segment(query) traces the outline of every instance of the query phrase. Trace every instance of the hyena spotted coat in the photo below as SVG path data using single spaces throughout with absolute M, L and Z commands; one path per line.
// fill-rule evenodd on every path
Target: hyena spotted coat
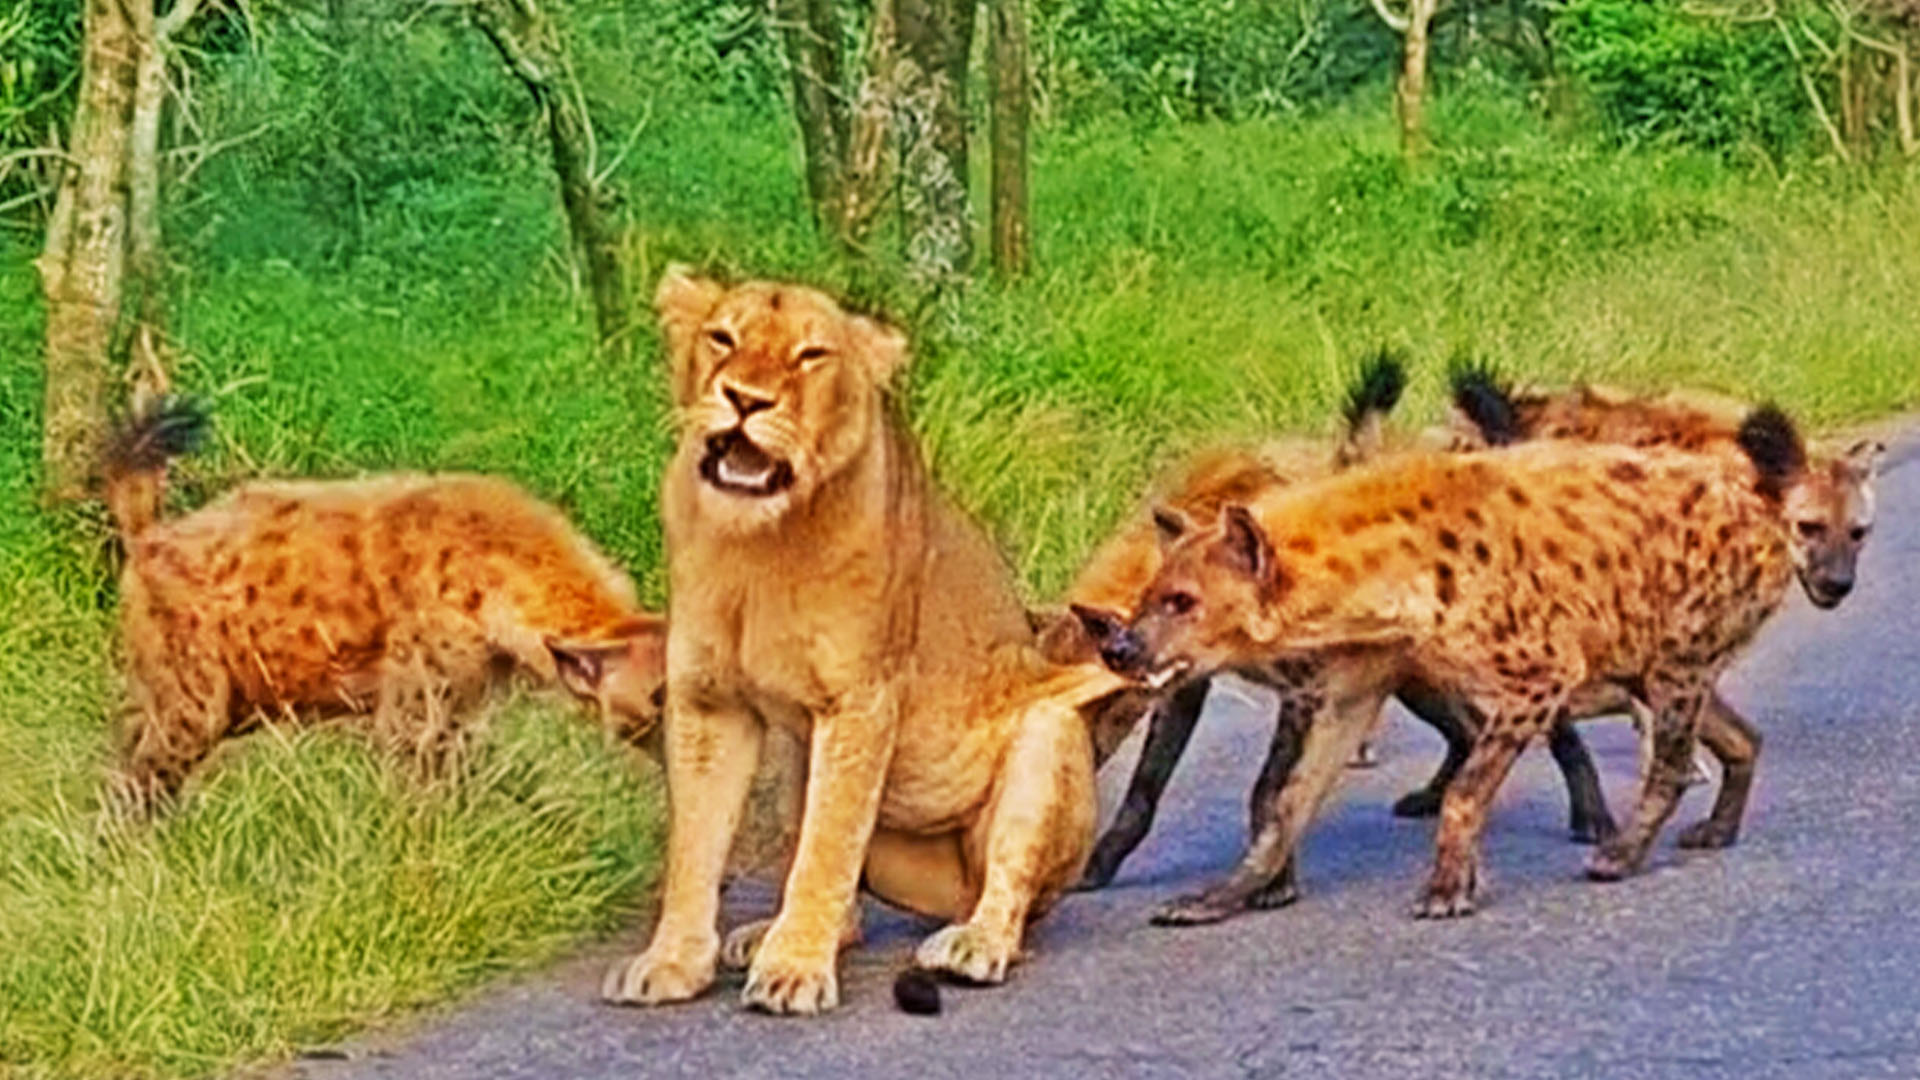
M 660 713 L 665 621 L 639 609 L 630 580 L 552 509 L 504 480 L 481 476 L 385 475 L 362 480 L 251 483 L 178 520 L 159 521 L 168 458 L 189 449 L 206 423 L 197 408 L 165 398 L 130 425 L 107 454 L 107 497 L 128 556 L 121 584 L 121 629 L 129 686 L 129 721 L 109 789 L 122 807 L 142 813 L 173 794 L 218 743 L 268 718 L 371 712 L 376 732 L 401 749 L 434 756 L 451 746 L 466 712 L 499 668 L 520 668 L 600 702 L 630 741 L 646 738 Z
M 1518 753 L 1594 682 L 1622 686 L 1650 712 L 1651 753 L 1635 817 L 1588 862 L 1594 878 L 1619 878 L 1639 866 L 1687 780 L 1698 717 L 1719 674 L 1779 604 L 1797 568 L 1782 505 L 1807 471 L 1797 435 L 1778 410 L 1762 409 L 1744 424 L 1739 437 L 1750 461 L 1682 451 L 1545 442 L 1481 453 L 1403 457 L 1224 511 L 1220 523 L 1176 542 L 1109 662 L 1136 671 L 1211 670 L 1293 656 L 1345 680 L 1338 688 L 1303 679 L 1302 695 L 1323 718 L 1307 722 L 1300 767 L 1284 784 L 1239 870 L 1197 901 L 1210 910 L 1233 911 L 1273 883 L 1337 771 L 1327 769 L 1371 728 L 1385 694 L 1410 677 L 1466 703 L 1479 719 L 1473 751 L 1444 798 L 1433 873 L 1415 910 L 1424 917 L 1470 913 L 1478 880 L 1477 844 L 1487 806 Z M 1808 593 L 1819 598 L 1826 584 L 1803 570 Z

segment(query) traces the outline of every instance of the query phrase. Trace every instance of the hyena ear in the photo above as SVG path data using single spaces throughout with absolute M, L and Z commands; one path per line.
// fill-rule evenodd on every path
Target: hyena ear
M 1263 583 L 1269 580 L 1273 566 L 1273 550 L 1267 536 L 1246 507 L 1234 504 L 1223 507 L 1221 525 L 1223 532 L 1221 547 L 1222 558 L 1229 567 Z
M 891 325 L 869 316 L 849 316 L 849 332 L 853 350 L 867 365 L 877 385 L 885 387 L 909 361 L 909 348 L 906 333 Z
M 559 681 L 575 696 L 600 703 L 613 711 L 630 716 L 656 715 L 664 702 L 666 620 L 650 617 L 631 620 L 612 634 L 587 641 L 571 641 L 548 638 L 545 643 L 554 660 Z
M 699 373 L 696 369 L 696 344 L 698 332 L 726 292 L 726 287 L 716 280 L 697 275 L 689 266 L 676 263 L 668 267 L 657 286 L 654 303 L 663 331 L 676 401 L 683 404 L 691 400 L 698 388 Z
M 1866 481 L 1877 475 L 1887 449 L 1884 443 L 1870 439 L 1858 441 L 1848 448 L 1843 457 L 1843 463 L 1855 481 Z
M 1189 523 L 1185 516 L 1178 511 L 1166 506 L 1155 506 L 1150 513 L 1162 548 L 1170 546 L 1181 538 L 1189 529 Z

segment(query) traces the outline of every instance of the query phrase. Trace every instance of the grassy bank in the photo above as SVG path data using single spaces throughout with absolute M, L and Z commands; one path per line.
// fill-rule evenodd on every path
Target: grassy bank
M 909 381 L 912 412 L 944 480 L 999 534 L 1035 598 L 1051 593 L 1165 459 L 1208 439 L 1327 428 L 1349 362 L 1380 341 L 1402 345 L 1417 365 L 1408 418 L 1433 420 L 1446 359 L 1476 354 L 1517 375 L 1595 379 L 1652 390 L 1678 382 L 1778 400 L 1819 428 L 1920 405 L 1920 179 L 1911 172 L 1745 171 L 1677 152 L 1623 153 L 1550 131 L 1515 106 L 1462 94 L 1441 104 L 1439 152 L 1416 170 L 1399 163 L 1382 102 L 1309 120 L 1154 127 L 1096 124 L 1042 138 L 1035 173 L 1037 274 L 915 316 L 922 356 Z M 201 1075 L 313 1042 L 539 959 L 618 922 L 644 900 L 656 863 L 661 801 L 653 779 L 553 702 L 518 697 L 499 714 L 465 782 L 423 793 L 341 733 L 255 738 L 225 754 L 182 812 L 147 834 L 102 841 L 90 821 L 115 698 L 112 571 L 100 511 L 43 513 L 31 497 L 38 417 L 38 315 L 27 251 L 11 249 L 0 266 L 0 1073 L 59 1076 Z M 663 601 L 654 491 L 668 440 L 651 343 L 632 362 L 595 360 L 557 248 L 563 235 L 535 159 L 521 170 L 437 185 L 365 212 L 353 258 L 333 263 L 304 254 L 338 221 L 267 190 L 175 223 L 187 269 L 174 322 L 185 352 L 178 381 L 215 401 L 218 442 L 185 470 L 181 502 L 192 504 L 244 477 L 411 467 L 503 471 L 563 505 Z M 890 294 L 821 250 L 806 228 L 779 118 L 710 107 L 663 111 L 621 176 L 642 226 L 629 248 L 644 288 L 669 258 Z

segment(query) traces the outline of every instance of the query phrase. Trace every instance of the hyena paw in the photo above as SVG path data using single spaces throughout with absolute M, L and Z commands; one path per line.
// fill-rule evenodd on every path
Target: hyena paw
M 1409 793 L 1403 796 L 1392 805 L 1392 815 L 1404 818 L 1426 818 L 1438 816 L 1444 793 L 1427 787 Z
M 1101 860 L 1096 852 L 1095 856 L 1088 864 L 1080 879 L 1072 887 L 1074 891 L 1095 891 L 1106 888 L 1117 874 L 1119 860 Z
M 1159 907 L 1151 916 L 1151 924 L 1163 926 L 1194 926 L 1219 922 L 1247 910 L 1251 905 L 1248 899 L 1226 896 L 1217 891 L 1209 891 L 1178 898 Z
M 1018 956 L 1018 942 L 1005 940 L 974 924 L 963 923 L 946 926 L 923 941 L 915 951 L 915 965 L 922 969 L 941 972 L 965 982 L 984 985 L 999 984 L 1005 980 L 1008 969 Z
M 721 947 L 719 962 L 721 966 L 730 970 L 743 970 L 749 967 L 763 940 L 773 924 L 773 919 L 767 918 L 743 924 L 727 934 Z
M 1300 897 L 1300 892 L 1292 876 L 1288 875 L 1274 881 L 1250 895 L 1244 904 L 1247 908 L 1253 910 L 1272 910 L 1288 906 L 1298 901 Z
M 1719 849 L 1731 846 L 1737 841 L 1738 825 L 1720 822 L 1709 818 L 1686 828 L 1679 834 L 1677 842 L 1679 847 L 1686 849 Z
M 1624 849 L 1616 842 L 1610 841 L 1595 849 L 1588 858 L 1585 870 L 1587 878 L 1594 881 L 1609 882 L 1621 880 L 1631 875 L 1637 867 L 1638 861 L 1630 851 Z
M 789 959 L 762 948 L 754 958 L 742 996 L 743 1003 L 752 1008 L 778 1015 L 813 1015 L 837 1008 L 839 1000 L 835 955 L 830 953 L 823 962 Z
M 705 960 L 667 954 L 664 950 L 650 949 L 617 962 L 611 967 L 603 981 L 601 994 L 605 1001 L 617 1004 L 654 1005 L 693 999 L 711 985 L 716 971 L 710 954 Z
M 1414 916 L 1420 919 L 1443 919 L 1469 916 L 1475 912 L 1476 875 L 1469 870 L 1463 873 L 1436 872 L 1415 905 Z

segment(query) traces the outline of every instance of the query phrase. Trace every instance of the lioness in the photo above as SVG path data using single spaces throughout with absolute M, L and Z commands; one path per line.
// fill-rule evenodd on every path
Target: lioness
M 647 950 L 612 967 L 602 990 L 609 1001 L 650 1004 L 693 998 L 712 983 L 722 947 L 716 928 L 721 864 L 768 724 L 805 737 L 810 759 L 799 839 L 777 918 L 734 933 L 726 959 L 748 963 L 745 1003 L 775 1013 L 815 1013 L 838 1005 L 837 950 L 849 939 L 857 885 L 910 910 L 954 921 L 918 947 L 917 964 L 977 982 L 1000 982 L 1019 954 L 1026 921 L 1045 911 L 1081 870 L 1095 821 L 1092 748 L 1077 706 L 1124 684 L 1098 665 L 1054 666 L 1042 660 L 1007 569 L 985 534 L 936 492 L 886 388 L 909 355 L 903 334 L 803 286 L 760 281 L 728 287 L 674 267 L 656 292 L 681 437 L 661 492 L 671 580 L 666 751 L 671 812 L 667 873 L 659 919 Z

